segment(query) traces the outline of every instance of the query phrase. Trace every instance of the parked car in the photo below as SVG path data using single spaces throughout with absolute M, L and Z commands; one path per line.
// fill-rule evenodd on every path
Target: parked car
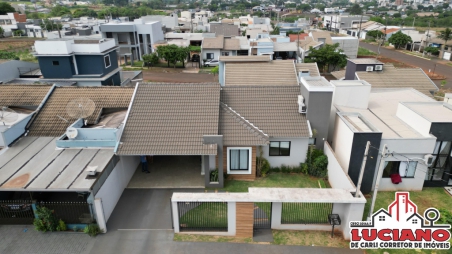
M 204 66 L 209 67 L 217 66 L 219 65 L 219 61 L 217 60 L 212 59 L 207 61 L 204 63 Z
M 197 54 L 193 54 L 192 57 L 192 62 L 199 62 L 200 60 L 200 56 Z

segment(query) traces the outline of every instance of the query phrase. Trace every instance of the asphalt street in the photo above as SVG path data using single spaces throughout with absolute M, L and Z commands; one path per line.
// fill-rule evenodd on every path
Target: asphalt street
M 395 60 L 413 65 L 421 68 L 428 73 L 428 70 L 435 71 L 435 73 L 446 77 L 447 83 L 444 87 L 452 88 L 452 67 L 442 64 L 438 63 L 439 60 L 429 60 L 405 54 L 393 49 L 380 48 L 380 54 L 385 57 L 394 59 Z M 378 46 L 371 44 L 360 42 L 358 46 L 365 48 L 374 52 L 377 52 Z M 441 80 L 433 80 L 439 88 Z

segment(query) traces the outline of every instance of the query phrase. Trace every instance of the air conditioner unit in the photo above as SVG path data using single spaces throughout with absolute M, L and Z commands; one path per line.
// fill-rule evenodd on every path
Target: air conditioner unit
M 373 71 L 373 66 L 368 66 L 367 68 L 366 66 L 366 71 L 369 72 Z
M 429 167 L 432 166 L 434 159 L 433 155 L 429 154 L 430 155 L 426 155 L 424 156 L 424 160 L 425 164 Z
M 298 99 L 299 113 L 306 113 L 306 105 L 304 103 L 304 97 L 302 95 L 298 95 Z
M 376 65 L 375 68 L 376 71 L 382 71 L 383 69 L 383 65 Z

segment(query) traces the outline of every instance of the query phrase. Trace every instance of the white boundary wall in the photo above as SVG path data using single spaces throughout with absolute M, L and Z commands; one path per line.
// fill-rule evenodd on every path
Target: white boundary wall
M 325 140 L 324 148 L 324 152 L 328 159 L 328 180 L 332 188 L 336 188 L 348 190 L 352 191 L 356 189 L 356 187 L 345 171 L 340 164 L 334 152 L 328 143 Z
M 243 202 L 273 202 L 271 228 L 275 229 L 306 230 L 316 230 L 327 231 L 331 230 L 331 226 L 327 225 L 281 224 L 282 202 L 317 203 L 333 203 L 333 209 L 332 213 L 339 214 L 342 222 L 340 226 L 336 226 L 335 229 L 341 231 L 346 240 L 350 240 L 350 230 L 349 225 L 351 221 L 361 221 L 363 214 L 366 201 L 365 197 L 353 197 L 351 193 L 347 190 L 341 189 L 326 189 L 304 188 L 249 188 L 249 192 L 245 193 L 174 193 L 171 200 L 174 230 L 175 233 L 180 233 L 177 202 L 228 202 L 228 232 L 183 232 L 191 234 L 212 235 L 235 236 L 236 232 L 236 203 Z
M 108 220 L 123 192 L 133 175 L 140 162 L 138 156 L 121 156 L 119 161 L 95 196 L 95 200 L 100 200 L 103 212 L 100 216 L 104 218 L 106 224 Z M 98 213 L 97 218 L 99 218 L 99 212 Z M 95 211 L 100 211 L 98 209 Z

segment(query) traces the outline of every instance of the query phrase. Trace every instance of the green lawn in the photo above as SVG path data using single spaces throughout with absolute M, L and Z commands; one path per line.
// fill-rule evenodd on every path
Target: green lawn
M 222 190 L 230 192 L 247 192 L 249 187 L 269 187 L 292 188 L 319 188 L 319 183 L 320 186 L 329 188 L 328 183 L 321 179 L 303 174 L 276 173 L 272 173 L 264 177 L 258 178 L 254 181 L 225 180 L 225 184 Z
M 361 47 L 359 47 L 358 50 L 358 56 L 371 56 L 376 55 L 376 53 L 365 48 Z
M 282 207 L 281 222 L 283 224 L 328 224 L 328 216 L 332 211 L 333 203 L 282 203 Z
M 227 203 L 219 202 L 206 202 L 194 207 L 185 213 L 180 219 L 180 223 L 181 227 L 191 227 L 224 228 L 228 228 L 227 209 Z

